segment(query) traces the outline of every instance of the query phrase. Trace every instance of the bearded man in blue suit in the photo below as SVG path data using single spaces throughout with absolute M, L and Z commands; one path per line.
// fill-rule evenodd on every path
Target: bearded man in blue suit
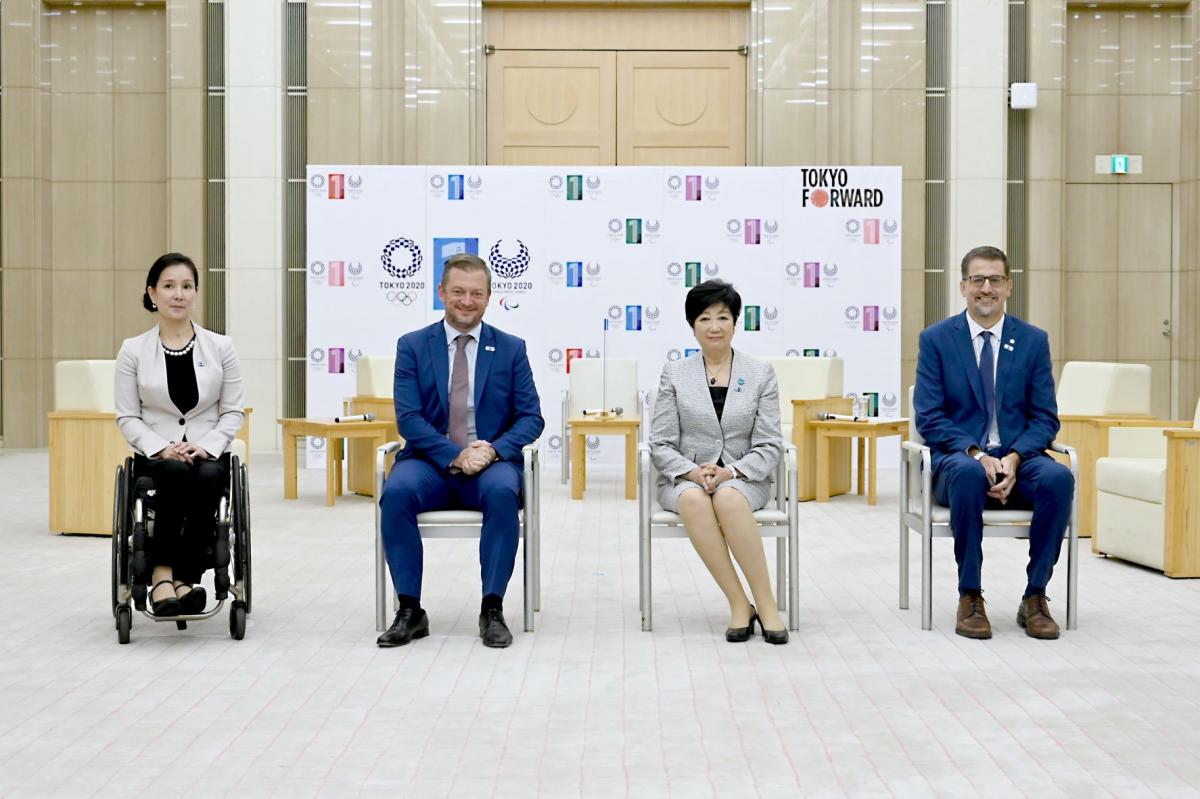
M 388 477 L 381 498 L 382 530 L 385 552 L 400 606 L 392 625 L 376 642 L 382 647 L 400 646 L 429 634 L 429 617 L 420 604 L 424 553 L 416 519 L 419 513 L 450 508 L 483 511 L 483 522 L 479 548 L 483 595 L 479 620 L 480 638 L 489 647 L 507 647 L 513 640 L 502 613 L 502 600 L 513 569 L 518 543 L 523 463 L 522 448 L 535 441 L 545 427 L 524 341 L 481 322 L 491 296 L 491 273 L 486 263 L 475 255 L 459 254 L 447 259 L 438 291 L 446 309 L 444 320 L 401 337 L 397 342 L 394 384 L 394 399 L 398 429 L 405 442 Z
M 981 589 L 983 508 L 1032 508 L 1027 584 L 1016 620 L 1031 638 L 1056 639 L 1060 631 L 1049 612 L 1045 591 L 1058 558 L 1070 514 L 1074 485 L 1070 471 L 1045 453 L 1060 428 L 1047 332 L 1004 313 L 1012 285 L 1007 256 L 998 248 L 985 246 L 972 249 L 962 258 L 960 291 L 966 300 L 966 311 L 927 328 L 920 336 L 914 404 L 917 428 L 931 450 L 934 494 L 939 503 L 949 506 L 959 575 L 959 601 L 955 633 L 972 638 L 991 638 L 991 628 L 984 606 Z

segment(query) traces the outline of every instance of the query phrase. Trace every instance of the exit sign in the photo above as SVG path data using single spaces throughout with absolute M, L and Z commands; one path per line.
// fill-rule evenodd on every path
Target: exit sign
M 1134 174 L 1142 174 L 1143 158 L 1141 155 L 1120 154 L 1095 155 L 1095 174 L 1117 175 Z
M 1113 174 L 1127 174 L 1129 170 L 1129 157 L 1126 155 L 1111 155 L 1110 162 L 1111 167 L 1110 172 Z

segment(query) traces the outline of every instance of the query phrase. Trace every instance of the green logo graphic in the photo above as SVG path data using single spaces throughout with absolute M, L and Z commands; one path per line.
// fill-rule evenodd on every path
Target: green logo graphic
M 642 243 L 642 220 L 639 218 L 627 218 L 625 224 L 625 239 L 627 244 L 638 244 Z
M 582 175 L 567 175 L 566 181 L 566 199 L 569 201 L 578 201 L 582 199 L 583 180 Z
M 701 275 L 702 271 L 700 262 L 685 262 L 685 286 L 690 288 L 698 285 L 701 281 Z
M 747 331 L 759 331 L 761 324 L 761 306 L 755 305 L 747 305 L 744 309 L 744 329 Z

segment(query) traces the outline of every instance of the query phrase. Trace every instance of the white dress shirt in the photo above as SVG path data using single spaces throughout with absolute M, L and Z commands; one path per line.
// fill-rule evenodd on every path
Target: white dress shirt
M 470 338 L 465 347 L 468 375 L 467 435 L 468 439 L 468 444 L 476 439 L 475 409 L 474 402 L 474 377 L 477 353 L 482 324 L 482 322 L 466 333 Z M 453 383 L 454 358 L 458 347 L 454 340 L 462 333 L 444 320 L 444 326 L 448 342 L 449 380 L 447 387 L 447 396 Z
M 1002 334 L 1005 315 L 1003 313 L 999 320 L 990 328 L 984 328 L 975 321 L 968 313 L 967 320 L 971 335 L 977 368 L 980 361 L 983 345 L 983 338 L 981 334 L 986 330 L 992 332 L 993 366 L 993 387 L 995 382 L 1000 354 L 1002 350 Z M 998 429 L 997 410 L 993 400 L 993 413 L 991 418 L 987 442 L 987 448 L 992 449 L 1000 446 L 1000 438 Z

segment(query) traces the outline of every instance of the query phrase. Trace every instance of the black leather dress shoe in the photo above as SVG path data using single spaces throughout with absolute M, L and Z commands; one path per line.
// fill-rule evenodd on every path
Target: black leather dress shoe
M 428 616 L 424 609 L 401 608 L 397 612 L 391 627 L 377 639 L 377 645 L 382 648 L 402 646 L 415 639 L 423 638 L 429 636 L 429 625 Z
M 485 646 L 496 648 L 504 648 L 511 645 L 513 638 L 504 618 L 501 608 L 490 608 L 481 612 L 479 619 L 480 636 Z

